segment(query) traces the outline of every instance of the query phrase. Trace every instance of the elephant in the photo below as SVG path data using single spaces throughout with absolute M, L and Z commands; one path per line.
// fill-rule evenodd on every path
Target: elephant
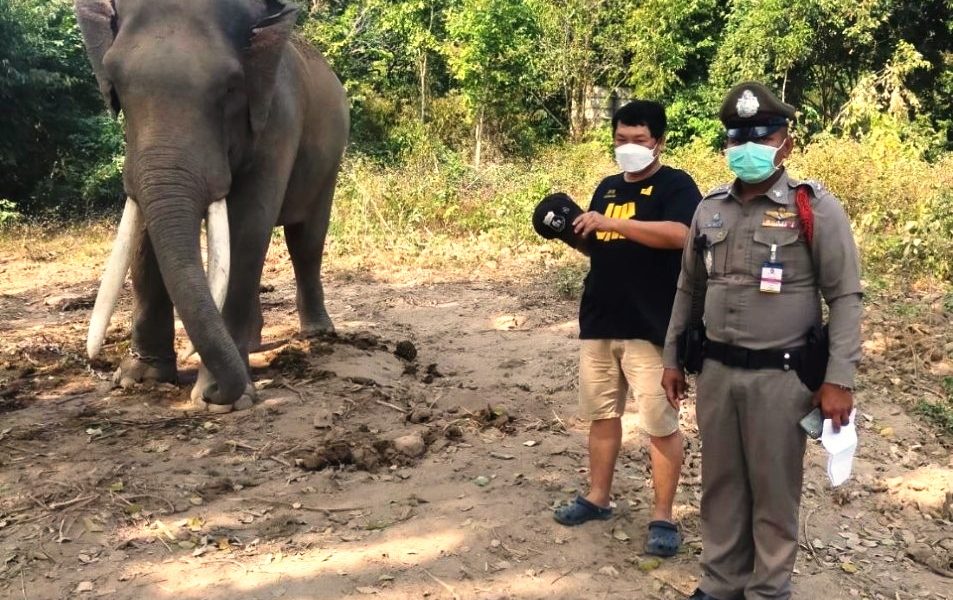
M 261 274 L 274 227 L 283 226 L 296 281 L 296 299 L 302 335 L 334 331 L 325 304 L 321 268 L 334 191 L 349 132 L 349 109 L 345 90 L 321 53 L 293 34 L 298 8 L 281 0 L 74 0 L 75 12 L 95 78 L 108 107 L 125 119 L 126 148 L 122 180 L 128 198 L 91 316 L 86 350 L 92 360 L 99 352 L 127 272 L 131 269 L 133 305 L 130 352 L 121 362 L 115 377 L 123 386 L 142 381 L 177 381 L 174 335 L 174 309 L 202 361 L 191 398 L 198 409 L 219 413 L 248 408 L 258 401 L 248 365 L 248 354 L 260 344 L 262 321 L 259 293 Z M 208 273 L 203 268 L 200 236 L 203 219 L 207 219 Z

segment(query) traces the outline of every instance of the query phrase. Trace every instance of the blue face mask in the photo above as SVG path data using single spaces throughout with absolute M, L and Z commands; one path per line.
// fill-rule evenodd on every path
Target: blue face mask
M 749 142 L 741 145 L 727 148 L 726 153 L 729 168 L 738 178 L 747 183 L 759 183 L 769 178 L 778 168 L 775 164 L 775 158 L 779 148 L 768 145 Z

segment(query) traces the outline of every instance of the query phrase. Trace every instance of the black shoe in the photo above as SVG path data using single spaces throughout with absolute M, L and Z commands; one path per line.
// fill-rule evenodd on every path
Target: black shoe
M 718 599 L 710 595 L 699 589 L 696 589 L 694 593 L 690 596 L 689 600 L 718 600 Z

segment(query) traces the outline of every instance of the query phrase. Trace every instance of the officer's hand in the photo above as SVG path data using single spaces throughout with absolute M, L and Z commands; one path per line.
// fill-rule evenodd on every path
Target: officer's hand
M 853 408 L 853 399 L 852 392 L 830 383 L 823 383 L 814 396 L 814 404 L 820 406 L 824 417 L 831 419 L 834 432 L 839 432 L 841 426 L 849 424 L 850 414 Z
M 668 402 L 677 410 L 679 407 L 680 400 L 686 398 L 687 387 L 684 373 L 681 369 L 669 368 L 664 368 L 661 384 L 665 391 Z
M 609 219 L 602 214 L 596 211 L 589 211 L 577 217 L 573 223 L 575 233 L 585 238 L 594 231 L 609 231 Z

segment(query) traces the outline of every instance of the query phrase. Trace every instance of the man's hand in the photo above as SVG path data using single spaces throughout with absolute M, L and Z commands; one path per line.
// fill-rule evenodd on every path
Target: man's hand
M 667 400 L 673 408 L 678 409 L 680 400 L 686 398 L 687 388 L 684 372 L 680 369 L 670 368 L 664 368 L 661 384 L 665 391 Z
M 852 392 L 834 384 L 823 383 L 814 395 L 813 401 L 815 406 L 820 406 L 823 417 L 831 419 L 834 432 L 839 432 L 841 426 L 849 424 L 850 414 L 853 408 L 853 401 Z
M 594 231 L 610 231 L 610 220 L 604 215 L 596 211 L 589 211 L 577 217 L 573 222 L 574 232 L 583 237 L 588 237 Z

